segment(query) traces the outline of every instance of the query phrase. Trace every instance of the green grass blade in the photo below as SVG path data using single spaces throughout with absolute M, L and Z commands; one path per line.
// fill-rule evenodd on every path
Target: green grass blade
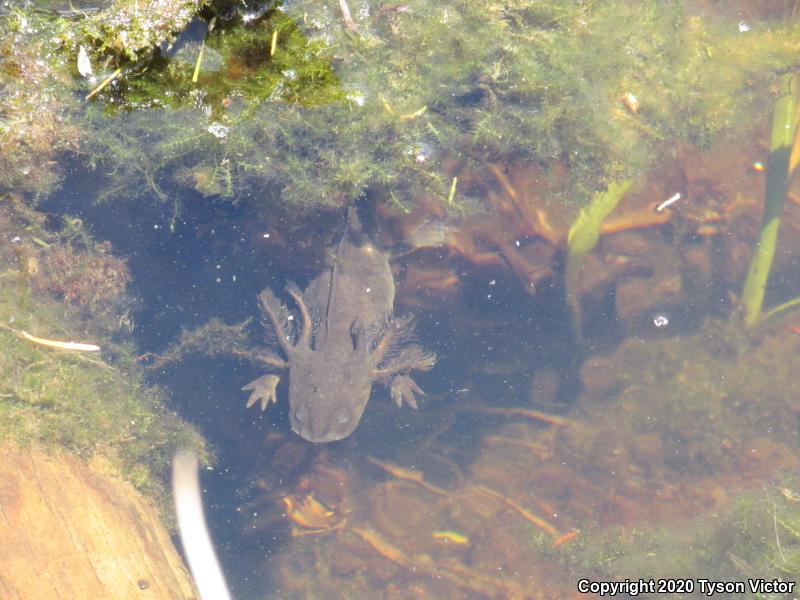
M 596 192 L 587 207 L 582 208 L 578 216 L 570 228 L 567 239 L 567 254 L 565 276 L 566 301 L 571 311 L 574 330 L 578 339 L 582 341 L 582 333 L 580 299 L 578 294 L 583 258 L 594 248 L 598 241 L 602 224 L 607 217 L 616 207 L 622 197 L 630 187 L 632 181 L 613 182 L 605 192 Z
M 766 288 L 776 247 L 781 214 L 788 187 L 789 160 L 797 123 L 797 81 L 795 75 L 785 75 L 782 80 L 783 92 L 774 105 L 769 156 L 768 160 L 764 209 L 761 229 L 748 270 L 742 295 L 745 316 L 744 320 L 746 327 L 752 327 L 759 322 Z

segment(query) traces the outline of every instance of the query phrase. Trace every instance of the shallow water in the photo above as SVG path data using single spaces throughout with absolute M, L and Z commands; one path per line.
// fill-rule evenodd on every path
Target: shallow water
M 774 2 L 643 4 L 637 7 L 499 4 L 487 0 L 475 4 L 350 2 L 351 24 L 332 3 L 294 2 L 243 24 L 240 15 L 218 20 L 224 33 L 206 38 L 215 63 L 194 88 L 185 86 L 198 26 L 180 61 L 156 57 L 153 72 L 129 77 L 79 116 L 87 149 L 60 157 L 64 179 L 36 206 L 54 222 L 64 215 L 81 218 L 95 240 L 107 240 L 130 271 L 132 337 L 148 382 L 166 388 L 168 408 L 199 429 L 217 456 L 203 475 L 206 509 L 221 561 L 236 598 L 564 598 L 578 595 L 577 581 L 687 580 L 658 594 L 691 598 L 707 581 L 798 580 L 800 541 L 797 419 L 798 313 L 787 309 L 751 331 L 742 325 L 740 299 L 763 208 L 772 111 L 787 54 L 800 43 L 787 3 Z M 439 357 L 433 370 L 413 376 L 426 393 L 417 409 L 395 407 L 378 381 L 358 429 L 342 442 L 314 445 L 290 431 L 286 380 L 269 410 L 245 409 L 243 386 L 265 372 L 210 337 L 175 360 L 160 362 L 182 335 L 218 319 L 229 325 L 244 321 L 252 348 L 267 345 L 256 298 L 268 286 L 288 304 L 287 281 L 304 286 L 336 262 L 335 245 L 345 230 L 345 206 L 358 204 L 371 240 L 392 253 L 396 314 L 414 313 L 417 342 Z M 570 225 L 609 183 L 628 179 L 633 186 L 603 223 L 597 244 L 584 259 L 578 288 L 583 339 L 578 339 L 564 278 Z M 764 310 L 797 297 L 800 207 L 797 177 L 790 184 Z M 303 59 L 265 58 L 290 31 L 306 44 Z M 650 32 L 614 25 L 614 18 L 645 18 Z M 160 85 L 170 93 L 146 99 Z

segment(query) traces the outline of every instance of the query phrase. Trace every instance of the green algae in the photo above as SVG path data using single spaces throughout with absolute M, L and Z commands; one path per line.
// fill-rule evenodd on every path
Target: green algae
M 189 189 L 206 196 L 270 207 L 280 204 L 302 213 L 314 206 L 340 206 L 366 194 L 406 207 L 422 194 L 447 202 L 453 163 L 518 162 L 568 168 L 568 178 L 557 192 L 563 201 L 582 204 L 610 181 L 636 176 L 652 165 L 669 141 L 679 139 L 706 147 L 722 132 L 747 125 L 760 107 L 760 93 L 782 73 L 795 67 L 800 35 L 789 22 L 753 23 L 748 32 L 740 32 L 736 22 L 712 15 L 695 16 L 684 2 L 541 2 L 481 0 L 438 4 L 419 0 L 358 12 L 348 27 L 334 6 L 310 0 L 263 12 L 251 20 L 236 14 L 237 3 L 184 1 L 156 19 L 125 0 L 92 15 L 48 18 L 51 46 L 38 46 L 29 38 L 15 39 L 59 81 L 60 114 L 72 136 L 54 146 L 56 152 L 75 149 L 79 140 L 85 161 L 111 173 L 103 199 L 142 195 L 172 202 Z M 74 77 L 78 46 L 86 46 L 99 78 L 119 67 L 122 74 L 88 106 L 68 90 L 92 88 Z M 183 40 L 177 32 L 198 17 L 215 24 L 202 43 L 209 61 L 192 82 L 201 42 Z M 40 98 L 25 93 L 29 101 L 12 109 L 29 116 Z M 12 40 L 11 19 L 0 21 L 0 39 Z M 622 96 L 635 95 L 639 105 L 635 112 L 624 107 Z
M 788 23 L 741 34 L 734 24 L 686 15 L 682 3 L 591 3 L 579 6 L 555 1 L 536 6 L 485 1 L 446 6 L 415 2 L 358 19 L 358 35 L 343 26 L 339 14 L 315 2 L 292 3 L 285 13 L 275 11 L 253 24 L 230 23 L 205 39 L 225 66 L 203 75 L 191 86 L 192 63 L 163 61 L 139 79 L 127 78 L 119 102 L 132 109 L 125 119 L 98 122 L 97 147 L 90 152 L 116 168 L 120 183 L 109 187 L 128 190 L 135 172 L 157 173 L 149 189 L 192 187 L 204 195 L 238 200 L 252 195 L 252 190 L 272 189 L 253 200 L 259 204 L 285 203 L 301 212 L 310 207 L 340 205 L 368 193 L 405 206 L 421 193 L 446 201 L 451 180 L 442 158 L 451 155 L 465 162 L 518 161 L 568 166 L 570 175 L 562 197 L 581 203 L 610 180 L 638 175 L 657 157 L 660 143 L 676 138 L 707 146 L 718 133 L 737 126 L 758 101 L 759 81 L 769 82 L 776 72 L 793 64 L 799 38 Z M 129 142 L 146 139 L 145 129 L 158 131 L 139 153 L 150 162 L 129 172 Z M 124 148 L 104 139 L 102 131 L 123 129 Z M 624 108 L 621 97 L 634 93 L 642 104 L 635 114 Z M 432 150 L 420 156 L 409 149 L 421 144 Z M 277 52 L 270 57 L 270 41 L 277 30 Z M 225 130 L 223 141 L 207 129 Z
M 330 51 L 319 44 L 309 44 L 292 20 L 277 12 L 268 20 L 262 20 L 249 27 L 216 26 L 203 43 L 225 68 L 201 71 L 196 84 L 192 82 L 194 63 L 157 56 L 147 74 L 122 81 L 113 93 L 119 102 L 92 107 L 86 113 L 93 134 L 85 152 L 90 166 L 114 172 L 98 199 L 138 196 L 175 201 L 181 190 L 192 189 L 204 196 L 235 200 L 252 193 L 253 186 L 277 179 L 276 171 L 287 174 L 279 178 L 303 187 L 308 177 L 296 156 L 308 148 L 323 152 L 328 146 L 307 132 L 304 115 L 313 107 L 343 100 L 346 95 L 332 69 Z M 286 139 L 289 135 L 301 140 L 310 137 L 308 146 L 287 147 Z M 270 57 L 270 41 L 277 31 L 276 53 Z M 324 172 L 324 159 L 318 167 Z M 265 123 L 275 127 L 262 128 Z
M 247 109 L 269 100 L 281 100 L 291 104 L 313 106 L 343 99 L 344 95 L 331 65 L 332 51 L 321 43 L 309 43 L 292 19 L 274 11 L 269 18 L 247 26 L 223 23 L 215 25 L 201 44 L 212 57 L 201 62 L 196 83 L 193 76 L 201 46 L 198 42 L 183 42 L 171 56 L 171 50 L 153 57 L 148 70 L 140 76 L 127 78 L 115 93 L 122 108 L 170 107 L 180 109 L 195 105 L 199 96 L 209 117 L 213 119 L 228 119 L 233 123 L 249 116 Z M 277 34 L 276 53 L 270 54 L 270 45 L 273 33 Z

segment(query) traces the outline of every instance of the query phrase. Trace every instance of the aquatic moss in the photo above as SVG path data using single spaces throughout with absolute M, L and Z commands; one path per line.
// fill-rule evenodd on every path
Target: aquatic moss
M 83 98 L 75 92 L 83 90 L 89 91 L 99 80 L 90 77 L 82 81 L 77 78 L 77 58 L 80 46 L 88 48 L 98 78 L 117 61 L 142 61 L 152 55 L 157 45 L 171 39 L 173 34 L 181 30 L 205 3 L 201 0 L 165 1 L 121 0 L 98 12 L 74 8 L 70 11 L 56 11 L 41 3 L 35 6 L 18 5 L 0 16 L 0 189 L 27 190 L 43 196 L 51 191 L 61 178 L 58 161 L 63 154 L 77 150 L 83 133 L 81 118 Z
M 216 65 L 191 84 L 194 62 L 169 58 L 141 76 L 128 76 L 117 100 L 132 111 L 124 118 L 94 120 L 96 134 L 86 152 L 117 171 L 110 189 L 128 189 L 135 174 L 146 173 L 151 191 L 190 186 L 203 194 L 273 206 L 280 201 L 301 212 L 310 206 L 343 204 L 366 194 L 407 203 L 423 193 L 446 200 L 452 177 L 443 158 L 456 157 L 462 162 L 509 161 L 568 166 L 569 178 L 559 193 L 564 200 L 583 202 L 611 180 L 635 176 L 652 164 L 663 142 L 678 138 L 705 147 L 722 131 L 749 125 L 761 91 L 783 70 L 794 68 L 800 44 L 796 26 L 786 23 L 751 24 L 750 31 L 740 32 L 736 22 L 719 17 L 692 15 L 683 2 L 594 2 L 582 3 L 479 0 L 436 3 L 415 0 L 372 10 L 352 3 L 356 32 L 346 26 L 336 5 L 310 0 L 292 3 L 252 23 L 233 19 L 205 39 Z M 130 166 L 130 144 L 138 144 L 144 165 Z M 635 94 L 640 105 L 635 113 L 622 104 L 623 94 Z M 272 35 L 277 31 L 277 52 L 270 56 Z M 122 145 L 103 132 L 121 132 Z
M 107 109 L 143 108 L 166 106 L 181 109 L 201 103 L 208 117 L 222 119 L 235 123 L 248 115 L 247 109 L 264 101 L 275 100 L 309 106 L 333 102 L 345 98 L 332 67 L 332 50 L 321 43 L 310 43 L 292 19 L 282 13 L 273 11 L 268 18 L 246 25 L 239 22 L 216 24 L 203 40 L 179 39 L 174 47 L 166 46 L 154 56 L 146 72 L 123 79 L 115 94 L 116 104 L 105 105 Z M 272 36 L 276 36 L 275 54 L 271 54 Z M 198 70 L 197 81 L 193 81 L 195 70 Z
M 95 133 L 85 148 L 90 166 L 113 170 L 112 178 L 101 194 L 101 199 L 138 195 L 174 201 L 187 185 L 203 195 L 237 200 L 249 193 L 255 185 L 277 181 L 292 182 L 305 192 L 304 181 L 311 178 L 307 163 L 296 158 L 307 148 L 324 153 L 332 145 L 321 140 L 315 126 L 312 132 L 305 114 L 319 116 L 308 108 L 336 103 L 346 96 L 332 68 L 330 50 L 320 44 L 310 44 L 291 19 L 274 11 L 268 18 L 247 26 L 221 25 L 204 40 L 205 52 L 213 52 L 215 64 L 224 68 L 201 69 L 196 85 L 192 79 L 201 44 L 191 45 L 191 62 L 158 56 L 145 76 L 127 78 L 113 92 L 115 103 L 103 102 L 87 111 L 87 121 Z M 275 56 L 269 56 L 273 34 L 277 35 Z M 318 185 L 325 172 L 322 159 L 323 172 L 313 174 L 313 183 Z M 309 139 L 306 147 L 292 146 L 296 139 Z M 359 189 L 362 175 L 352 174 L 353 185 Z M 340 168 L 334 175 L 341 181 L 346 176 Z M 338 167 L 342 158 L 329 156 Z
M 735 23 L 716 23 L 685 14 L 682 2 L 535 3 L 491 1 L 444 3 L 408 2 L 400 9 L 364 14 L 358 22 L 362 37 L 354 37 L 341 26 L 341 17 L 316 1 L 293 3 L 291 9 L 315 16 L 306 20 L 309 31 L 333 42 L 343 57 L 338 71 L 344 82 L 354 82 L 407 112 L 426 105 L 429 109 L 423 117 L 442 146 L 478 160 L 506 160 L 513 158 L 547 164 L 562 162 L 570 167 L 572 189 L 584 200 L 606 180 L 638 173 L 654 157 L 654 143 L 677 136 L 701 144 L 752 108 L 745 100 L 751 92 L 753 74 L 768 78 L 775 69 L 796 63 L 791 47 L 797 48 L 798 40 L 784 25 L 785 38 L 774 35 L 774 28 L 739 34 Z M 625 109 L 620 98 L 629 91 L 642 101 L 637 115 Z M 767 44 L 774 52 L 764 52 Z
M 800 36 L 790 22 L 752 23 L 744 33 L 735 21 L 712 15 L 696 16 L 685 2 L 540 2 L 483 0 L 434 3 L 417 0 L 379 8 L 353 7 L 354 25 L 347 27 L 337 6 L 316 0 L 298 1 L 244 19 L 234 2 L 208 7 L 199 0 L 176 3 L 158 15 L 129 0 L 121 1 L 96 14 L 65 18 L 18 12 L 0 23 L 9 74 L 41 63 L 52 84 L 36 87 L 4 79 L 5 129 L 0 131 L 0 145 L 10 150 L 0 165 L 0 179 L 16 185 L 47 161 L 33 161 L 34 155 L 74 149 L 82 136 L 81 151 L 89 164 L 111 174 L 101 198 L 152 197 L 175 204 L 188 187 L 202 195 L 274 208 L 279 203 L 302 214 L 309 207 L 343 205 L 366 194 L 405 206 L 423 194 L 447 202 L 454 163 L 509 162 L 568 167 L 568 177 L 555 194 L 559 200 L 582 203 L 610 181 L 639 175 L 654 161 L 666 142 L 678 138 L 705 147 L 722 131 L 749 125 L 759 108 L 759 94 L 783 72 L 796 67 Z M 87 45 L 98 79 L 120 68 L 115 82 L 87 104 L 75 90 L 89 91 L 94 84 L 76 77 L 75 62 L 80 44 Z M 203 40 L 178 31 L 189 23 L 208 28 L 215 23 Z M 639 99 L 636 112 L 621 101 L 628 93 Z
M 31 12 L 13 11 L 0 19 L 0 191 L 12 189 L 46 195 L 56 186 L 61 174 L 56 159 L 61 153 L 77 150 L 81 127 L 75 119 L 70 72 L 64 68 L 59 35 L 64 33 L 63 23 L 49 16 Z
M 82 36 L 88 37 L 100 51 L 107 51 L 123 56 L 132 61 L 136 61 L 143 55 L 148 54 L 160 43 L 171 40 L 176 32 L 182 30 L 204 5 L 208 4 L 209 0 L 117 0 L 108 7 L 82 21 L 79 28 Z

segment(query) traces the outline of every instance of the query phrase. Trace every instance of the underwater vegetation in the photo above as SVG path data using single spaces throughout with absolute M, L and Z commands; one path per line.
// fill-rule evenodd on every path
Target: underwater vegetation
M 387 5 L 352 1 L 348 17 L 332 2 L 290 1 L 279 7 L 179 4 L 150 25 L 124 1 L 91 16 L 15 12 L 0 19 L 0 185 L 43 194 L 57 182 L 64 153 L 95 168 L 102 185 L 99 200 L 143 202 L 153 198 L 173 206 L 174 224 L 188 189 L 196 199 L 221 199 L 302 217 L 315 208 L 340 207 L 366 194 L 383 201 L 383 214 L 405 214 L 422 205 L 430 210 L 416 222 L 420 249 L 443 245 L 476 269 L 509 266 L 531 294 L 552 275 L 553 257 L 563 247 L 572 213 L 615 182 L 637 179 L 677 140 L 682 147 L 708 149 L 726 135 L 751 126 L 766 90 L 797 66 L 799 31 L 790 21 L 761 22 L 743 32 L 736 21 L 693 10 L 687 2 L 536 2 L 483 0 Z M 375 493 L 343 497 L 341 481 L 293 490 L 282 499 L 290 522 L 334 533 L 324 542 L 290 548 L 274 578 L 299 586 L 331 576 L 354 588 L 384 585 L 414 562 L 423 566 L 434 596 L 447 582 L 475 594 L 488 590 L 503 598 L 527 584 L 496 576 L 496 568 L 551 577 L 549 561 L 565 537 L 592 545 L 592 527 L 640 522 L 652 515 L 675 519 L 727 504 L 727 490 L 752 484 L 778 464 L 795 464 L 782 445 L 795 451 L 794 384 L 796 345 L 785 331 L 758 350 L 714 321 L 695 338 L 646 345 L 630 339 L 606 368 L 584 377 L 588 395 L 569 418 L 551 418 L 551 430 L 513 426 L 485 437 L 493 448 L 459 481 L 373 461 L 389 475 Z M 51 233 L 17 205 L 1 246 L 0 342 L 10 349 L 0 360 L 0 434 L 21 442 L 65 447 L 80 456 L 108 452 L 141 488 L 157 493 L 166 458 L 179 445 L 200 445 L 199 438 L 164 407 L 164 395 L 145 385 L 123 332 L 128 274 L 124 261 L 79 233 Z M 716 302 L 713 275 L 692 291 L 690 283 L 736 253 L 722 254 L 740 204 L 698 176 L 684 178 L 696 187 L 674 215 L 653 213 L 651 201 L 664 191 L 655 184 L 634 190 L 638 213 L 621 210 L 591 229 L 584 257 L 598 276 L 573 295 L 615 284 L 617 317 L 627 325 L 658 302 L 697 296 Z M 161 358 L 168 361 L 207 345 L 236 354 L 246 352 L 246 323 L 230 326 L 214 320 Z M 614 566 L 606 550 L 593 548 L 567 562 L 625 575 L 635 553 L 623 547 Z M 104 356 L 56 352 L 19 337 L 23 329 L 44 338 L 99 342 Z M 439 261 L 430 279 L 417 271 L 417 288 L 452 293 L 465 269 Z M 485 221 L 457 228 L 449 218 L 483 208 L 499 226 L 490 238 Z M 96 75 L 79 77 L 76 66 L 83 47 Z M 466 176 L 469 169 L 491 171 L 482 188 Z M 795 551 L 795 535 L 786 527 L 782 553 Z M 536 517 L 558 512 L 560 521 L 543 527 Z M 730 553 L 754 565 L 759 557 L 731 548 Z M 641 230 L 654 224 L 662 235 L 646 238 Z M 765 527 L 776 511 L 756 510 Z M 599 252 L 588 252 L 602 234 Z
M 125 336 L 130 333 L 125 288 L 128 277 L 124 262 L 110 255 L 106 247 L 84 246 L 79 239 L 90 239 L 74 220 L 59 232 L 44 228 L 44 217 L 10 194 L 0 198 L 0 341 L 4 349 L 0 356 L 0 438 L 22 446 L 37 445 L 51 451 L 65 451 L 85 459 L 101 453 L 136 487 L 159 502 L 165 502 L 163 481 L 176 448 L 191 447 L 208 460 L 202 437 L 165 406 L 165 394 L 144 382 L 143 373 L 134 360 L 132 343 Z M 101 345 L 102 354 L 60 350 L 43 344 L 41 338 L 64 340 L 82 339 Z M 22 331 L 33 334 L 24 338 Z
M 58 56 L 59 43 L 53 40 L 53 33 L 61 27 L 50 27 L 50 18 L 35 14 L 13 13 L 0 18 L 0 191 L 13 189 L 43 195 L 52 190 L 62 174 L 55 161 L 63 153 L 77 150 L 82 128 L 74 121 L 74 101 L 70 93 L 72 75 L 64 66 L 64 59 Z M 45 28 L 39 26 L 44 22 L 48 24 Z
M 114 300 L 124 292 L 126 284 L 131 280 L 124 261 L 105 252 L 99 252 L 94 255 L 75 251 L 71 246 L 54 246 L 44 257 L 44 267 L 47 272 L 45 277 L 37 278 L 36 286 L 41 290 L 61 297 L 67 304 L 95 309 L 104 303 Z
M 232 110 L 218 111 L 218 104 L 203 100 L 220 96 L 213 81 L 198 81 L 196 92 L 210 118 L 194 110 L 182 115 L 195 126 L 165 123 L 163 144 L 188 138 L 217 122 L 226 127 L 224 141 L 207 134 L 197 144 L 224 146 L 224 152 L 204 163 L 181 152 L 180 164 L 204 192 L 245 199 L 253 189 L 280 189 L 280 201 L 300 206 L 341 204 L 368 192 L 405 206 L 422 192 L 446 203 L 451 183 L 444 158 L 451 155 L 465 161 L 524 161 L 549 166 L 565 164 L 571 174 L 559 194 L 565 200 L 582 203 L 612 179 L 638 173 L 652 161 L 660 141 L 677 137 L 706 147 L 719 131 L 735 126 L 751 106 L 757 82 L 794 63 L 791 31 L 750 31 L 746 38 L 731 24 L 711 22 L 686 13 L 679 3 L 594 3 L 587 5 L 544 2 L 533 8 L 524 3 L 463 2 L 456 5 L 411 2 L 398 9 L 365 7 L 354 19 L 357 32 L 346 26 L 336 9 L 318 4 L 298 2 L 285 6 L 286 14 L 300 20 L 316 59 L 334 70 L 325 97 L 310 89 L 314 106 L 307 107 L 308 85 L 287 96 L 284 89 L 303 79 L 300 68 L 281 68 L 284 81 L 277 86 L 268 83 L 269 63 L 258 73 L 271 97 L 267 99 L 232 86 Z M 218 81 L 233 62 L 233 73 L 252 55 L 266 56 L 273 32 L 279 31 L 273 62 L 286 55 L 280 21 L 273 17 L 209 34 L 205 45 L 218 51 L 223 65 Z M 160 86 L 150 86 L 153 102 L 176 89 L 162 78 Z M 628 91 L 641 102 L 635 113 L 625 108 L 620 99 Z M 250 51 L 235 42 L 217 42 L 214 37 L 250 40 Z M 151 166 L 170 173 L 169 157 L 157 152 L 168 162 Z M 184 64 L 182 80 L 186 83 L 193 68 Z
M 155 46 L 168 39 L 194 16 L 202 3 L 194 0 L 176 2 L 120 0 L 99 11 L 70 7 L 52 8 L 46 3 L 7 2 L 0 16 L 0 190 L 30 191 L 35 195 L 45 195 L 54 189 L 62 174 L 58 162 L 64 155 L 77 151 L 86 132 L 80 116 L 83 111 L 82 99 L 77 93 L 83 85 L 77 78 L 76 60 L 83 43 L 91 48 L 93 43 L 107 56 L 95 63 L 97 75 L 110 72 L 115 59 L 135 62 L 151 55 Z M 88 80 L 96 81 L 94 74 Z
M 88 15 L 78 23 L 79 36 L 90 39 L 100 52 L 109 52 L 126 58 L 134 62 L 151 53 L 158 44 L 174 39 L 175 33 L 183 29 L 204 5 L 208 4 L 210 0 L 117 0 L 95 14 Z M 79 9 L 74 12 L 80 13 Z
M 654 158 L 659 141 L 677 138 L 706 146 L 720 130 L 735 126 L 748 108 L 755 78 L 769 80 L 784 55 L 784 67 L 795 62 L 787 51 L 798 43 L 788 24 L 785 37 L 772 30 L 744 39 L 733 25 L 693 16 L 682 3 L 620 3 L 508 2 L 404 3 L 400 8 L 362 6 L 353 21 L 358 33 L 345 26 L 336 11 L 323 2 L 292 2 L 285 9 L 302 21 L 310 38 L 327 40 L 336 51 L 336 72 L 345 86 L 357 91 L 364 100 L 359 108 L 344 102 L 335 118 L 325 115 L 316 131 L 327 133 L 320 146 L 336 145 L 361 129 L 361 139 L 382 139 L 380 154 L 368 143 L 346 158 L 343 169 L 379 168 L 365 180 L 369 189 L 388 201 L 391 191 L 402 202 L 413 200 L 417 189 L 446 202 L 451 181 L 441 160 L 445 155 L 472 162 L 523 162 L 568 168 L 569 178 L 558 194 L 562 201 L 582 203 L 611 180 L 636 174 Z M 410 168 L 392 147 L 396 140 L 412 145 L 423 143 L 431 148 Z M 641 101 L 635 114 L 625 108 L 620 99 L 629 91 Z M 300 157 L 307 160 L 306 178 L 317 161 L 314 153 Z M 772 46 L 769 57 L 750 43 Z M 355 122 L 343 130 L 339 123 Z
M 13 32 L 35 17 L 20 11 L 0 20 L 0 39 L 24 50 L 16 68 L 26 70 L 27 60 L 40 61 L 48 75 L 89 93 L 102 79 L 110 83 L 89 101 L 63 92 L 61 113 L 75 135 L 51 145 L 58 151 L 79 145 L 86 162 L 109 175 L 105 199 L 145 195 L 173 202 L 179 190 L 193 189 L 205 196 L 306 210 L 314 206 L 337 206 L 368 193 L 403 209 L 425 194 L 456 210 L 465 209 L 450 172 L 453 163 L 518 162 L 549 168 L 567 167 L 569 175 L 553 193 L 562 201 L 582 204 L 611 181 L 632 177 L 653 162 L 663 142 L 677 139 L 707 148 L 719 133 L 739 128 L 758 102 L 758 92 L 796 64 L 799 37 L 794 24 L 777 20 L 740 31 L 737 24 L 715 14 L 695 14 L 685 2 L 600 3 L 463 1 L 439 4 L 412 0 L 399 6 L 360 4 L 347 19 L 334 5 L 322 2 L 254 3 L 233 9 L 233 2 L 202 7 L 200 2 L 177 3 L 154 22 L 136 22 L 129 2 L 116 3 L 94 15 L 72 15 L 68 32 L 64 16 L 35 14 L 49 43 Z M 29 117 L 38 98 L 8 78 L 3 94 L 18 101 L 11 119 Z M 78 79 L 74 68 L 81 46 L 96 71 L 94 84 Z
M 597 428 L 564 430 L 562 456 L 572 456 L 593 472 L 614 473 L 613 482 L 586 481 L 588 485 L 607 485 L 613 494 L 607 505 L 598 499 L 595 515 L 602 523 L 621 522 L 623 526 L 592 528 L 559 554 L 575 574 L 589 569 L 606 577 L 709 577 L 718 580 L 741 580 L 753 576 L 797 582 L 800 578 L 798 521 L 796 416 L 799 410 L 792 387 L 798 360 L 798 337 L 783 325 L 771 324 L 769 335 L 757 344 L 736 323 L 709 321 L 694 335 L 647 343 L 629 338 L 610 356 L 589 358 L 581 371 L 586 390 L 576 421 L 603 423 Z

